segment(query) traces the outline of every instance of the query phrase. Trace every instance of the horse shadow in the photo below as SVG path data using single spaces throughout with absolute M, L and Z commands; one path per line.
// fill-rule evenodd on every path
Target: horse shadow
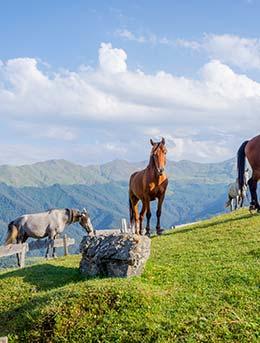
M 7 307 L 5 311 L 0 311 L 0 334 L 5 336 L 15 332 L 20 332 L 28 327 L 30 328 L 30 320 L 25 320 L 28 313 L 33 316 L 38 311 L 51 299 L 46 290 L 57 289 L 59 293 L 58 288 L 67 285 L 80 282 L 84 279 L 81 277 L 77 268 L 64 267 L 51 265 L 46 263 L 47 264 L 36 265 L 8 272 L 0 276 L 0 281 L 7 278 L 23 278 L 25 282 L 30 284 L 31 291 L 37 293 L 32 297 L 30 296 L 22 297 L 22 290 L 20 295 L 21 299 L 16 304 L 14 303 Z M 40 341 L 45 343 L 45 340 Z
M 61 287 L 71 283 L 77 282 L 83 280 L 78 268 L 59 266 L 52 265 L 52 264 L 45 263 L 26 267 L 27 268 L 13 270 L 0 275 L 0 280 L 14 277 L 23 278 L 25 282 L 26 282 L 32 285 L 36 291 L 43 291 Z

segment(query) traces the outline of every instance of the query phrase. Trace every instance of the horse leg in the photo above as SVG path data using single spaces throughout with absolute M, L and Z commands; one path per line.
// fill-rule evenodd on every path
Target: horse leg
M 164 195 L 161 195 L 158 199 L 158 203 L 156 215 L 157 217 L 157 221 L 156 230 L 158 235 L 162 234 L 163 232 L 163 231 L 160 226 L 160 222 L 161 212 L 162 204 L 164 200 Z
M 150 202 L 148 199 L 147 206 L 147 210 L 146 215 L 147 221 L 146 230 L 146 234 L 149 238 L 150 236 L 150 227 L 151 211 L 150 206 Z
M 239 203 L 238 197 L 237 195 L 234 199 L 235 203 L 234 208 L 236 211 L 238 207 L 238 201 Z
M 22 266 L 21 265 L 20 258 L 20 253 L 18 253 L 16 254 L 18 267 Z M 21 243 L 21 239 L 19 237 L 17 240 L 17 244 L 20 244 Z
M 131 230 L 133 230 L 134 222 L 134 218 L 133 203 L 132 199 L 136 198 L 134 194 L 130 191 L 129 192 L 129 212 L 130 224 Z
M 142 206 L 139 217 L 139 234 L 141 235 L 143 234 L 142 225 L 143 221 L 146 211 L 146 202 L 143 198 L 142 202 Z
M 232 198 L 229 194 L 229 198 L 228 202 L 230 210 L 231 213 L 232 211 Z
M 52 256 L 53 258 L 57 258 L 56 249 L 57 248 L 53 247 L 53 251 Z
M 47 250 L 46 248 L 45 258 L 48 259 L 50 258 L 50 250 L 53 249 L 53 242 L 54 236 L 52 235 L 48 237 Z
M 130 201 L 131 201 L 132 208 L 133 212 L 134 224 L 135 234 L 139 234 L 139 220 L 138 205 L 138 201 L 139 201 L 137 197 L 133 196 Z
M 243 208 L 244 199 L 244 195 L 241 195 L 240 198 L 240 207 Z
M 49 254 L 50 246 L 50 240 L 48 237 L 47 250 L 46 248 L 45 258 L 48 259 L 50 258 Z
M 56 249 L 56 248 L 57 247 L 53 246 L 52 256 L 53 258 L 57 258 Z M 54 241 L 55 239 L 60 237 L 60 234 L 56 234 L 53 239 Z
M 257 209 L 259 212 L 260 208 L 257 197 L 257 180 L 256 180 L 253 175 L 249 180 L 248 183 L 250 191 L 251 196 L 251 200 L 249 210 L 253 210 Z
M 28 237 L 27 233 L 23 233 L 25 234 L 19 234 L 19 237 L 17 239 L 17 244 L 20 244 L 25 243 L 29 236 Z M 21 264 L 21 253 L 18 253 L 16 254 L 17 258 L 17 263 L 20 268 Z

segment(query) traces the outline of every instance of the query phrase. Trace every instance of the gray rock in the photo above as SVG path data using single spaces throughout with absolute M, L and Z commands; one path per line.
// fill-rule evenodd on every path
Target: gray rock
M 102 235 L 91 237 L 86 235 L 83 239 L 80 246 L 80 250 L 82 253 L 82 258 L 80 264 L 80 270 L 83 275 L 88 276 L 126 277 L 137 275 L 141 275 L 145 264 L 150 254 L 150 239 L 146 236 L 141 236 L 126 234 L 113 234 L 109 235 Z

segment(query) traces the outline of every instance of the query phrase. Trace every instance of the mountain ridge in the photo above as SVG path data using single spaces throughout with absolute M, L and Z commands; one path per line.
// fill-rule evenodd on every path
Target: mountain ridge
M 137 170 L 145 168 L 148 162 L 147 161 L 131 162 L 124 160 L 115 160 L 98 165 L 93 164 L 85 166 L 61 159 L 50 160 L 17 166 L 7 165 L 0 165 L 0 181 L 8 185 L 19 187 L 31 186 L 38 187 L 50 186 L 57 183 L 65 185 L 82 184 L 90 185 L 107 183 L 115 181 L 128 181 L 130 174 Z M 202 163 L 185 160 L 176 162 L 169 160 L 166 168 L 168 177 L 176 181 L 193 182 L 214 184 L 215 183 L 228 183 L 233 182 L 236 173 L 235 158 L 216 163 Z

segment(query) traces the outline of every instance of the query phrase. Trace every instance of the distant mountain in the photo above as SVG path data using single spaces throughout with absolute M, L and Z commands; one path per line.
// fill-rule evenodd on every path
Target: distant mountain
M 0 238 L 0 244 L 3 240 L 7 229 L 7 223 L 18 216 L 25 213 L 33 213 L 43 211 L 52 208 L 64 208 L 68 207 L 80 209 L 86 207 L 90 213 L 95 228 L 99 229 L 103 229 L 119 227 L 121 218 L 128 218 L 128 183 L 124 181 L 120 181 L 103 184 L 87 185 L 61 185 L 57 184 L 46 187 L 25 187 L 19 188 L 0 183 Z M 166 227 L 207 217 L 213 214 L 219 213 L 223 211 L 226 194 L 226 184 L 200 184 L 186 183 L 170 181 L 163 209 L 162 221 L 162 225 Z M 74 225 L 74 227 L 69 229 L 69 235 L 80 240 L 85 231 L 78 225 Z M 156 218 L 155 214 L 156 210 L 156 202 L 152 202 L 152 223 L 154 228 Z
M 32 186 L 38 187 L 49 186 L 56 184 L 68 185 L 81 184 L 89 185 L 109 183 L 116 181 L 127 181 L 131 173 L 135 171 L 144 168 L 148 162 L 142 162 L 132 163 L 122 160 L 115 160 L 106 164 L 98 165 L 83 166 L 72 163 L 65 160 L 51 160 L 49 161 L 41 162 L 30 165 L 14 166 L 4 165 L 0 166 L 0 182 L 17 187 Z M 189 161 L 182 161 L 178 162 L 168 161 L 167 166 L 167 171 L 169 178 L 175 181 L 202 183 L 212 184 L 219 183 L 228 183 L 233 182 L 236 172 L 236 166 L 235 159 L 231 159 L 220 163 L 197 163 Z
M 236 178 L 237 169 L 236 164 L 236 158 L 231 159 L 217 163 L 203 163 L 193 162 L 185 160 L 177 162 L 168 162 L 168 173 L 170 178 L 177 181 L 185 181 L 197 183 L 205 183 L 209 184 L 224 183 L 229 183 L 233 182 Z
M 85 207 L 89 210 L 94 226 L 98 229 L 103 229 L 119 227 L 121 218 L 128 218 L 128 182 L 130 174 L 145 167 L 147 162 L 130 163 L 122 160 L 116 160 L 102 165 L 82 166 L 63 160 L 52 160 L 44 162 L 21 166 L 0 166 L 0 243 L 2 243 L 6 234 L 8 222 L 22 214 L 39 212 L 52 208 L 81 208 Z M 204 164 L 187 161 L 173 162 L 168 160 L 167 167 L 167 172 L 170 180 L 163 208 L 162 221 L 162 226 L 167 227 L 208 217 L 224 211 L 227 185 L 235 179 L 236 175 L 235 158 L 221 163 Z M 75 237 L 78 243 L 84 234 L 84 230 L 79 225 L 75 225 L 67 231 L 70 237 Z M 155 226 L 156 202 L 152 206 L 152 225 Z

